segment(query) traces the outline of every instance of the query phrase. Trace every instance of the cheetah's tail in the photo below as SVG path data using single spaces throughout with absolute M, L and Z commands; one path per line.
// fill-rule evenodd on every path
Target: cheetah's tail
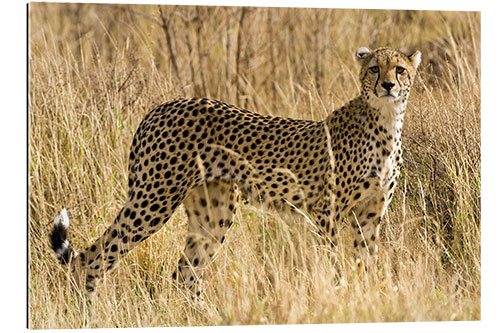
M 55 252 L 57 258 L 62 265 L 67 264 L 71 259 L 71 257 L 75 257 L 78 253 L 71 247 L 67 238 L 67 231 L 69 227 L 70 222 L 65 207 L 60 213 L 54 220 L 54 225 L 52 230 L 50 234 L 50 241 L 51 247 Z

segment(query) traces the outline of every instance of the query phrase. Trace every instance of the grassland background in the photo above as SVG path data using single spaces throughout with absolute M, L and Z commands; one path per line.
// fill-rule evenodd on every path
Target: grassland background
M 480 320 L 480 13 L 455 12 L 213 7 L 94 5 L 32 3 L 29 9 L 29 318 L 30 328 L 125 327 L 248 324 L 461 320 Z M 405 164 L 399 184 L 383 225 L 381 263 L 378 269 L 362 275 L 350 265 L 352 243 L 346 227 L 341 230 L 340 244 L 334 252 L 317 245 L 307 222 L 241 204 L 233 227 L 216 262 L 211 267 L 206 309 L 199 311 L 169 280 L 183 245 L 186 218 L 181 208 L 163 229 L 127 256 L 116 271 L 105 278 L 92 305 L 83 304 L 81 295 L 71 286 L 66 270 L 58 265 L 47 244 L 52 220 L 62 207 L 67 207 L 72 220 L 71 243 L 81 250 L 106 229 L 125 201 L 128 152 L 132 136 L 141 119 L 154 106 L 178 96 L 209 96 L 267 114 L 318 120 L 359 93 L 354 52 L 359 46 L 377 47 L 384 45 L 422 50 L 423 60 L 408 106 L 403 136 Z

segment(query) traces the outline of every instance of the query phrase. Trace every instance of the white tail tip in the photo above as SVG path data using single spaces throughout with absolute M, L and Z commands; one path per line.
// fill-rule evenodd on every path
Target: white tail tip
M 54 220 L 54 224 L 57 226 L 61 224 L 66 229 L 70 228 L 69 227 L 70 221 L 67 212 L 66 208 L 63 208 L 59 214 L 59 215 L 56 216 Z

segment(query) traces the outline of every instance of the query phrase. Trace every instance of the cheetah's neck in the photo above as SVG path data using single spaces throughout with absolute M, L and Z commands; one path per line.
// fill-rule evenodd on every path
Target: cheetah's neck
M 355 124 L 363 123 L 368 127 L 371 122 L 372 127 L 369 128 L 379 128 L 381 125 L 385 130 L 385 134 L 393 138 L 395 143 L 400 141 L 406 104 L 406 101 L 398 103 L 380 103 L 373 105 L 375 103 L 369 103 L 361 96 L 357 97 L 339 109 L 335 111 L 325 120 L 327 125 L 333 130 L 340 124 L 338 122 L 346 121 Z M 347 126 L 344 123 L 341 127 Z M 332 131 L 331 135 L 336 135 Z
M 383 127 L 387 129 L 388 133 L 393 135 L 395 137 L 400 137 L 403 125 L 404 111 L 404 106 L 397 107 L 391 106 L 393 107 L 385 107 L 378 109 L 379 117 L 378 124 Z
M 378 126 L 382 126 L 391 134 L 396 138 L 400 138 L 403 125 L 403 121 L 406 107 L 406 100 L 401 101 L 397 102 L 386 102 L 382 100 L 378 99 L 376 100 L 372 100 L 369 102 L 364 102 L 372 109 L 378 117 L 376 117 Z

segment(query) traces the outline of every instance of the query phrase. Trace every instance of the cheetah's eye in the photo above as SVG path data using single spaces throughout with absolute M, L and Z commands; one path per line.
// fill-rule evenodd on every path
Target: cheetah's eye
M 378 73 L 379 71 L 379 67 L 377 66 L 373 66 L 369 68 L 370 71 L 374 73 Z
M 396 72 L 399 74 L 401 74 L 405 72 L 405 68 L 400 66 L 397 66 L 396 68 Z

